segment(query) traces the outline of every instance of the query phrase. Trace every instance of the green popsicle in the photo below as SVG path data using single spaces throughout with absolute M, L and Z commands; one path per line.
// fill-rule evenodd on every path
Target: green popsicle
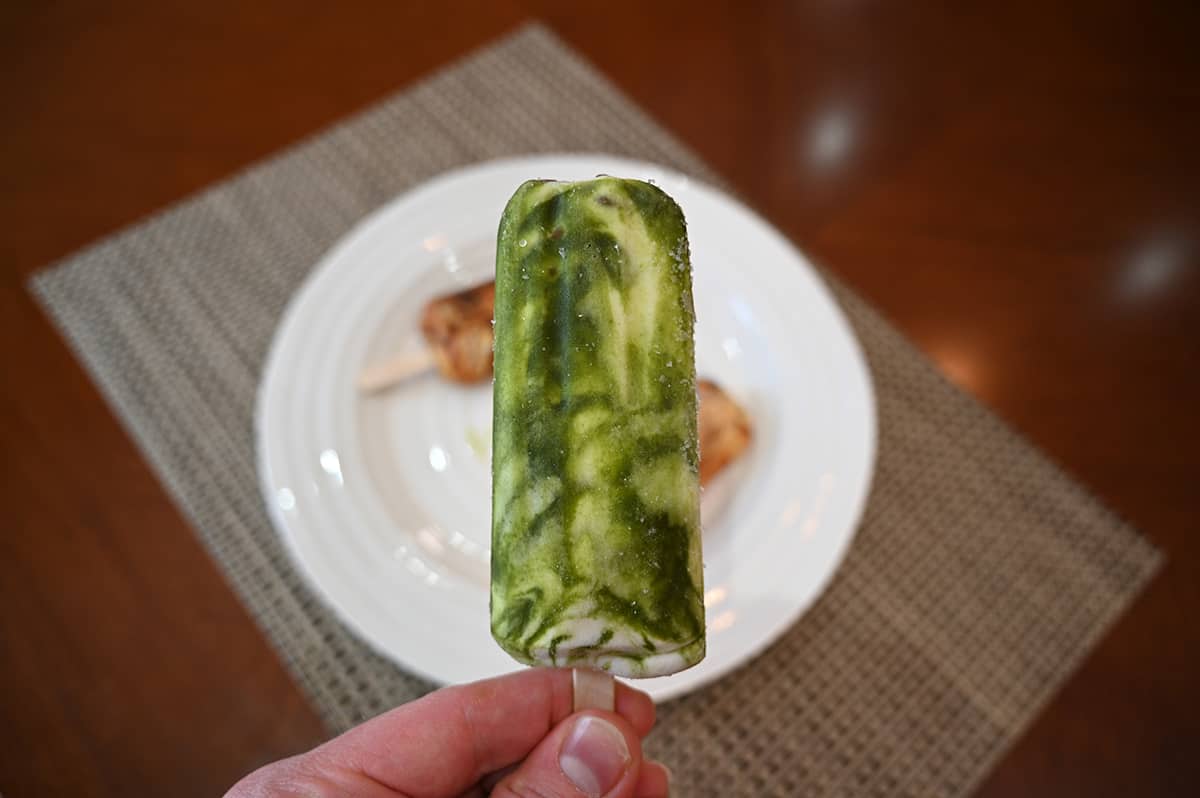
M 494 638 L 515 658 L 529 664 L 596 667 L 622 676 L 647 677 L 677 672 L 701 660 L 705 652 L 691 272 L 684 217 L 675 202 L 656 186 L 641 181 L 602 177 L 582 182 L 528 181 L 516 191 L 503 213 L 498 234 L 495 316 L 491 626 Z

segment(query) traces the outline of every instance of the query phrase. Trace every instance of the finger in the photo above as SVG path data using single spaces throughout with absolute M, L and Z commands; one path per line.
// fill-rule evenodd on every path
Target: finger
M 667 766 L 660 762 L 643 759 L 634 793 L 635 798 L 669 798 L 671 778 L 671 772 Z M 519 768 L 520 762 L 484 777 L 473 793 L 470 791 L 459 798 L 474 798 L 478 795 L 490 795 L 495 786 Z
M 271 763 L 244 777 L 227 792 L 225 798 L 280 798 L 284 796 L 320 796 L 324 798 L 396 798 L 395 792 L 359 773 L 334 767 L 316 766 L 313 756 L 306 754 Z
M 474 785 L 465 792 L 456 797 L 459 798 L 488 798 L 490 791 L 486 789 L 481 785 Z
M 490 795 L 494 798 L 634 798 L 641 762 L 640 740 L 637 732 L 625 718 L 614 713 L 591 710 L 571 716 L 554 728 L 516 769 L 499 783 Z
M 497 784 L 518 768 L 521 763 L 517 762 L 502 769 L 489 774 L 481 780 L 480 785 L 486 794 L 490 794 Z
M 419 700 L 390 711 L 344 734 L 313 752 L 321 767 L 349 769 L 389 788 L 416 798 L 459 794 L 486 775 L 522 760 L 572 709 L 572 681 L 569 669 L 529 669 L 509 675 L 436 691 Z M 638 737 L 648 733 L 654 722 L 654 705 L 646 694 L 618 683 L 616 695 L 617 712 Z
M 616 685 L 615 702 L 615 711 L 627 719 L 635 730 L 639 737 L 644 738 L 652 729 L 656 720 L 656 706 L 648 694 L 618 681 Z
M 634 793 L 635 798 L 669 798 L 671 777 L 669 769 L 661 763 L 653 761 L 643 761 Z

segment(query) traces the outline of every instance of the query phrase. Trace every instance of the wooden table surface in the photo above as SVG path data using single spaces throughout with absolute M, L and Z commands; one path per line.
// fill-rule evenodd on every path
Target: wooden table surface
M 25 278 L 44 265 L 393 92 L 527 19 L 541 18 L 696 151 L 801 247 L 872 301 L 961 385 L 1026 434 L 1168 553 L 1167 567 L 983 784 L 980 795 L 1177 795 L 1200 782 L 1200 536 L 1200 428 L 1200 5 L 1193 2 L 884 3 L 820 0 L 755 4 L 617 1 L 568 4 L 529 0 L 437 3 L 9 2 L 0 12 L 0 79 L 8 120 L 0 127 L 3 393 L 4 509 L 0 556 L 0 789 L 4 795 L 213 795 L 259 764 L 321 741 L 321 726 L 88 379 L 27 293 Z

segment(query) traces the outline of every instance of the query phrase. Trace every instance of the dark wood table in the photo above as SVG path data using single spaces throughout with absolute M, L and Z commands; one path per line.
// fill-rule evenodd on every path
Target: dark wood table
M 529 18 L 540 17 L 699 153 L 785 233 L 879 307 L 956 381 L 1021 430 L 1169 553 L 1167 567 L 984 783 L 981 795 L 1177 795 L 1200 782 L 1200 524 L 1200 45 L 1200 3 L 872 3 L 823 1 L 755 4 L 524 1 L 409 3 L 167 3 L 128 0 L 116 4 L 8 2 L 0 12 L 2 205 L 3 533 L 0 539 L 0 791 L 5 795 L 213 795 L 259 764 L 321 741 L 322 728 L 79 366 L 24 289 L 34 270 L 371 103 Z

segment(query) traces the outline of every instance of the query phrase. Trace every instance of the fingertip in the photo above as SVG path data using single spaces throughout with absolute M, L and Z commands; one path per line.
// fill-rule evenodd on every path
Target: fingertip
M 656 718 L 656 707 L 649 694 L 618 681 L 615 701 L 617 713 L 626 718 L 640 737 L 645 737 L 654 726 Z
M 670 798 L 671 771 L 663 763 L 644 759 L 641 768 L 634 792 L 634 798 Z
M 565 718 L 515 770 L 504 776 L 495 786 L 491 794 L 495 798 L 515 798 L 519 796 L 540 795 L 619 796 L 629 798 L 634 796 L 642 762 L 640 737 L 629 719 L 618 713 L 601 710 L 585 710 Z
M 630 783 L 636 781 L 641 761 L 640 739 L 635 730 L 626 718 L 616 713 L 596 710 L 579 712 L 566 722 L 571 726 L 559 750 L 559 767 L 581 791 L 588 795 L 631 794 Z M 623 782 L 624 790 L 615 790 Z

